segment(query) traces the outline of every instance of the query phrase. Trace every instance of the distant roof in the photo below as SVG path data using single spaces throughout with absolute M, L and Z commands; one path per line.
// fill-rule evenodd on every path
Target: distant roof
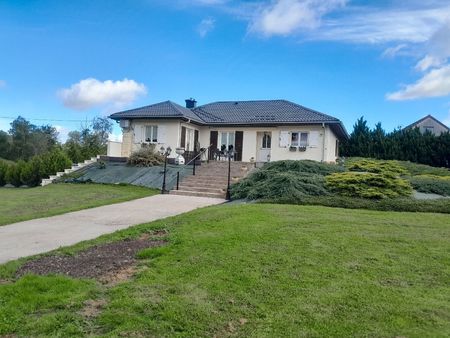
M 117 120 L 125 119 L 166 118 L 179 118 L 190 120 L 199 124 L 220 126 L 227 125 L 277 125 L 310 124 L 330 124 L 330 126 L 337 135 L 344 138 L 348 138 L 348 134 L 340 120 L 331 116 L 305 107 L 286 100 L 260 100 L 256 101 L 227 101 L 210 103 L 192 109 L 188 109 L 170 101 L 163 102 L 139 108 L 111 114 L 110 118 Z
M 431 119 L 435 121 L 437 123 L 443 127 L 448 131 L 450 132 L 450 128 L 437 119 L 431 115 L 430 114 L 413 123 L 409 125 L 402 129 L 408 129 L 412 128 L 418 124 L 426 120 L 427 119 Z

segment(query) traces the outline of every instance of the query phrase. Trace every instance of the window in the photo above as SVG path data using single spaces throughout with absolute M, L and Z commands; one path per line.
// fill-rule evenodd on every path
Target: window
M 339 141 L 340 140 L 336 139 L 335 144 L 335 156 L 338 157 L 339 157 Z
M 292 132 L 291 135 L 291 146 L 298 147 L 307 147 L 308 145 L 308 139 L 309 133 L 305 132 Z
M 235 133 L 233 132 L 222 132 L 221 135 L 221 141 L 220 146 L 221 144 L 220 150 L 222 151 L 227 150 L 234 149 L 235 143 Z
M 428 132 L 433 133 L 434 131 L 434 127 L 432 126 L 425 126 L 423 127 L 424 133 Z
M 145 131 L 145 141 L 151 143 L 157 143 L 158 141 L 158 126 L 146 126 Z
M 262 142 L 262 149 L 270 149 L 271 147 L 271 135 L 266 133 L 263 135 Z
M 187 128 L 186 131 L 186 150 L 189 151 L 194 151 L 194 129 Z

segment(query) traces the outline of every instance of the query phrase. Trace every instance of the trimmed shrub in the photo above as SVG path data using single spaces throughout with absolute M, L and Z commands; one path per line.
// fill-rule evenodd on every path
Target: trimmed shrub
M 362 159 L 357 161 L 351 162 L 347 164 L 347 168 L 351 171 L 357 171 L 375 173 L 391 176 L 397 176 L 407 174 L 407 172 L 398 162 L 394 161 L 379 161 L 366 159 Z
M 427 193 L 432 193 L 444 196 L 450 196 L 450 176 L 442 176 L 422 175 L 418 175 L 420 176 L 415 176 L 407 178 L 411 184 L 414 189 L 420 192 Z
M 11 184 L 17 187 L 19 187 L 21 184 L 20 175 L 20 171 L 21 167 L 19 167 L 19 164 L 12 164 L 14 165 L 9 165 L 6 171 L 5 179 L 7 184 Z
M 42 162 L 40 158 L 36 156 L 31 160 L 25 164 L 21 171 L 20 176 L 21 181 L 22 183 L 31 187 L 37 186 L 40 184 L 41 180 L 40 169 L 42 165 Z
M 326 175 L 337 172 L 341 172 L 346 171 L 344 167 L 334 164 L 322 163 L 310 160 L 286 160 L 280 161 L 270 162 L 264 165 L 261 170 L 284 172 L 290 171 L 295 172 L 310 173 L 322 175 Z
M 411 194 L 412 190 L 410 184 L 406 180 L 388 175 L 374 173 L 350 172 L 346 172 L 342 173 L 335 173 L 326 177 L 326 187 L 332 191 L 344 196 L 368 198 L 372 199 L 393 198 L 401 196 L 407 196 Z
M 281 198 L 288 195 L 290 199 L 294 200 L 307 195 L 324 195 L 329 194 L 324 185 L 325 183 L 324 176 L 311 173 L 296 173 L 291 171 L 285 172 L 277 172 L 269 170 L 261 170 L 254 173 L 231 187 L 231 195 L 233 199 L 239 199 L 244 198 L 254 200 L 254 199 L 275 198 Z
M 379 200 L 358 198 L 343 196 L 306 196 L 294 201 L 288 198 L 283 199 L 265 200 L 261 201 L 264 203 L 280 203 L 306 205 L 318 205 L 332 207 L 355 209 L 363 209 L 383 211 L 412 212 L 426 212 L 450 214 L 450 198 L 442 198 L 434 200 L 416 200 L 409 198 L 405 198 L 383 199 Z
M 407 161 L 396 161 L 405 168 L 412 176 L 419 175 L 423 175 L 446 176 L 450 176 L 450 170 L 446 168 L 440 167 L 432 167 L 427 165 L 415 163 Z
M 164 163 L 164 156 L 155 151 L 155 146 L 153 144 L 142 148 L 132 153 L 129 158 L 127 162 L 130 165 L 140 167 L 148 167 L 160 165 Z
M 5 185 L 6 183 L 6 173 L 8 166 L 5 162 L 1 161 L 0 162 L 0 187 Z

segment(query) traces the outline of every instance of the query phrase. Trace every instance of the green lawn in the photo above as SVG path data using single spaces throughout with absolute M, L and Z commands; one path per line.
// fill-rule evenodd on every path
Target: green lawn
M 138 236 L 150 229 L 164 228 L 169 230 L 169 246 L 144 251 L 136 277 L 113 287 L 107 287 L 90 280 L 78 280 L 60 276 L 37 277 L 27 276 L 19 280 L 0 283 L 0 334 L 80 336 L 89 334 L 95 336 L 272 337 L 449 337 L 450 330 L 450 216 L 442 214 L 385 212 L 327 208 L 323 206 L 257 205 L 228 205 L 205 208 L 183 215 L 139 226 L 63 250 L 72 253 L 91 244 Z M 100 300 L 106 303 L 97 317 L 85 317 L 79 312 L 86 300 Z M 14 262 L 0 268 L 0 278 L 8 278 L 19 263 Z
M 114 203 L 130 200 L 155 194 L 157 190 L 133 186 L 106 185 L 92 184 L 53 184 L 46 186 L 26 189 L 18 188 L 0 188 L 0 225 L 3 225 L 30 219 L 55 215 L 78 210 Z

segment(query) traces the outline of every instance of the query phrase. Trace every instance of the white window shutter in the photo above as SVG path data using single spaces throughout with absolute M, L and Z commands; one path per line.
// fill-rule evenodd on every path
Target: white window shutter
M 318 147 L 319 145 L 319 135 L 320 135 L 318 131 L 311 131 L 309 135 L 309 146 L 312 147 Z
M 279 143 L 279 147 L 281 148 L 285 148 L 288 147 L 289 143 L 289 132 L 287 131 L 280 131 Z
M 166 144 L 167 142 L 167 130 L 166 126 L 160 125 L 158 125 L 158 141 L 156 141 L 160 144 Z
M 145 126 L 135 126 L 134 131 L 134 143 L 140 143 L 144 142 L 145 132 Z

